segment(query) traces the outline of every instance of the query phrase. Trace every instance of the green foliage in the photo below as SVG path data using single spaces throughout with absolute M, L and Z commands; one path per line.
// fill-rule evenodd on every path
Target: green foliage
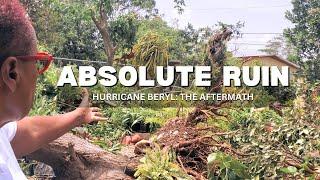
M 300 58 L 300 63 L 305 69 L 305 71 L 309 80 L 314 82 L 315 80 L 320 79 L 320 74 L 318 70 L 320 67 L 320 46 L 319 42 L 320 36 L 319 30 L 320 18 L 320 2 L 317 0 L 310 0 L 306 1 L 296 0 L 292 0 L 293 8 L 292 10 L 286 12 L 286 18 L 291 21 L 294 25 L 294 27 L 286 29 L 284 32 L 285 36 L 295 49 L 297 52 L 297 54 Z
M 149 132 L 153 132 L 166 122 L 166 120 L 170 119 L 175 116 L 175 108 L 166 108 L 154 110 L 147 108 L 135 108 L 137 107 L 129 108 L 118 107 L 116 108 L 109 108 L 104 110 L 104 115 L 110 118 L 111 122 L 109 123 L 100 123 L 93 125 L 86 125 L 83 130 L 83 131 L 91 136 L 90 139 L 93 143 L 109 151 L 115 152 L 119 150 L 121 147 L 119 139 L 121 139 L 124 135 L 129 134 L 133 132 L 133 127 L 138 125 L 138 126 L 146 128 Z
M 25 0 L 29 14 L 32 18 L 39 38 L 39 49 L 49 51 L 58 56 L 81 59 L 102 60 L 106 59 L 106 54 L 102 37 L 91 18 L 92 12 L 99 16 L 99 5 L 103 2 L 104 13 L 108 18 L 107 26 L 111 41 L 117 46 L 117 55 L 121 55 L 126 51 L 134 46 L 135 57 L 133 64 L 137 66 L 147 65 L 149 76 L 154 77 L 155 66 L 168 64 L 168 59 L 181 60 L 183 65 L 203 65 L 207 63 L 207 40 L 216 31 L 211 28 L 194 29 L 190 24 L 183 31 L 171 27 L 161 18 L 154 15 L 155 0 L 131 0 L 115 1 L 111 0 L 69 1 L 47 0 L 42 1 L 30 0 Z M 319 95 L 312 96 L 311 90 L 316 90 L 316 87 L 303 87 L 282 88 L 250 88 L 245 87 L 237 88 L 232 87 L 223 89 L 224 92 L 249 92 L 255 95 L 254 101 L 246 103 L 236 102 L 230 105 L 234 109 L 221 111 L 229 116 L 208 119 L 208 124 L 220 127 L 223 131 L 238 130 L 234 135 L 219 136 L 217 139 L 226 141 L 238 151 L 250 155 L 236 157 L 218 152 L 211 154 L 208 158 L 209 178 L 238 179 L 252 177 L 259 177 L 267 179 L 273 179 L 287 177 L 294 179 L 309 176 L 306 172 L 310 164 L 315 167 L 319 167 L 319 157 L 310 156 L 311 152 L 320 150 L 319 133 L 320 116 Z M 185 116 L 195 102 L 185 102 L 180 100 L 176 102 L 161 101 L 131 102 L 117 102 L 115 108 L 97 104 L 103 108 L 104 115 L 110 118 L 111 122 L 102 122 L 92 125 L 84 125 L 83 130 L 86 138 L 103 148 L 113 152 L 122 148 L 118 140 L 126 134 L 135 131 L 135 126 L 148 126 L 148 132 L 153 132 L 168 120 L 176 117 L 177 106 L 187 107 L 179 116 Z M 319 68 L 319 2 L 315 0 L 305 1 L 293 0 L 294 8 L 292 12 L 287 14 L 287 18 L 293 22 L 295 27 L 289 29 L 284 33 L 300 56 L 294 54 L 290 57 L 296 61 L 302 57 L 308 60 L 305 64 L 309 80 L 314 80 L 320 77 Z M 29 115 L 50 115 L 70 111 L 77 107 L 81 100 L 80 93 L 81 89 L 68 86 L 57 88 L 56 85 L 60 69 L 52 65 L 50 70 L 40 77 L 37 86 L 34 106 Z M 135 177 L 139 179 L 185 179 L 189 178 L 177 164 L 175 154 L 170 150 L 161 150 L 159 146 L 155 145 L 154 150 L 148 150 L 139 167 Z M 125 87 L 118 84 L 114 87 L 106 88 L 100 85 L 90 88 L 91 93 L 106 93 L 161 92 L 160 88 L 139 89 L 135 87 Z M 275 100 L 283 102 L 292 101 L 293 109 L 288 108 L 282 117 L 272 110 L 266 107 Z M 222 54 L 226 58 L 225 65 L 239 65 L 240 61 L 227 53 Z M 299 158 L 299 167 L 285 164 L 288 154 Z M 200 93 L 205 93 L 205 88 L 191 87 L 180 91 Z M 238 28 L 242 25 L 231 26 L 219 23 L 222 28 L 229 28 L 239 35 Z M 177 9 L 181 11 L 184 5 L 184 0 L 174 0 Z M 267 123 L 274 125 L 271 132 L 266 130 Z M 275 46 L 280 47 L 282 43 L 275 42 Z M 264 107 L 258 111 L 256 107 Z M 296 90 L 301 91 L 295 96 Z
M 272 122 L 273 123 L 280 124 L 284 122 L 282 121 L 284 121 L 282 117 L 274 111 L 268 108 L 267 108 L 263 109 L 263 110 L 259 112 L 255 112 L 252 114 L 252 118 L 257 122 L 266 123 Z
M 32 109 L 29 113 L 30 116 L 43 115 L 51 115 L 56 114 L 59 112 L 57 108 L 58 106 L 56 99 L 57 101 L 57 93 L 56 84 L 59 72 L 59 71 L 53 64 L 52 67 L 43 75 L 38 77 L 36 89 L 35 96 Z
M 208 118 L 207 122 L 203 123 L 204 126 L 213 126 L 217 127 L 222 130 L 226 131 L 230 130 L 231 123 L 230 122 L 226 117 L 225 117 L 216 116 Z M 226 113 L 222 110 L 219 112 L 224 113 Z M 202 125 L 201 123 L 198 125 Z
M 139 165 L 135 174 L 133 175 L 139 180 L 173 180 L 175 179 L 180 180 L 191 179 L 177 164 L 176 160 L 176 156 L 172 150 L 169 150 L 161 149 L 159 145 L 155 144 L 155 146 L 152 150 L 148 149 L 146 151 L 146 155 L 140 160 L 141 164 Z
M 315 131 L 315 128 L 310 128 L 301 124 L 291 122 L 281 125 L 277 128 L 271 134 L 266 131 L 264 125 L 249 126 L 248 130 L 242 133 L 242 135 L 234 137 L 235 143 L 236 141 L 239 146 L 239 142 L 245 143 L 241 147 L 246 148 L 247 153 L 249 150 L 252 154 L 256 154 L 253 158 L 249 160 L 250 168 L 250 173 L 254 175 L 259 175 L 265 178 L 273 178 L 281 176 L 281 170 L 283 173 L 283 167 L 281 163 L 287 155 L 291 153 L 295 155 L 304 157 L 308 156 L 308 152 L 312 152 L 315 148 L 314 146 L 319 136 L 319 132 Z M 316 158 L 311 161 L 315 162 Z M 247 135 L 243 134 L 246 133 Z
M 133 129 L 132 129 L 135 125 L 143 123 L 144 119 L 140 114 L 136 113 L 127 113 L 129 114 L 125 114 L 122 118 L 122 122 L 123 126 L 125 126 L 126 129 L 133 131 Z
M 63 112 L 67 112 L 71 110 L 74 110 L 81 102 L 82 97 L 81 94 L 81 88 L 75 87 L 70 86 L 72 85 L 65 85 L 64 87 L 58 88 L 57 93 L 57 100 L 59 104 L 60 110 Z
M 242 156 L 241 160 L 247 165 L 249 173 L 253 177 L 258 176 L 262 178 L 278 178 L 286 176 L 293 178 L 309 176 L 306 173 L 305 168 L 311 166 L 318 167 L 320 162 L 318 158 L 310 155 L 310 153 L 319 150 L 319 139 L 320 133 L 306 115 L 313 114 L 313 120 L 320 116 L 315 116 L 314 109 L 318 108 L 314 105 L 311 109 L 302 108 L 301 104 L 301 100 L 300 100 L 294 104 L 301 110 L 298 110 L 294 107 L 291 111 L 286 110 L 284 113 L 285 117 L 281 117 L 274 112 L 267 109 L 258 112 L 253 110 L 245 109 L 244 111 L 232 112 L 231 114 L 235 121 L 237 122 L 233 129 L 237 129 L 237 134 L 227 137 L 231 144 L 240 151 L 253 156 L 247 158 Z M 307 165 L 300 168 L 295 167 L 295 168 L 286 165 L 286 159 L 290 159 L 293 157 L 298 158 L 302 163 Z
M 258 124 L 273 123 L 280 124 L 284 121 L 283 118 L 274 111 L 269 109 L 270 108 L 265 108 L 259 111 L 255 111 L 255 109 L 253 108 L 245 108 L 241 110 L 240 109 L 230 110 L 228 112 L 232 121 L 231 125 L 230 123 L 230 128 L 234 130 L 239 128 L 240 127 L 248 127 L 252 124 Z
M 285 103 L 296 98 L 296 90 L 297 90 L 294 84 L 291 83 L 291 85 L 287 87 L 279 86 L 274 87 L 268 86 L 270 87 L 265 87 L 263 88 L 267 91 L 268 95 L 273 96 L 278 102 Z
M 89 7 L 95 12 L 99 12 L 100 5 L 102 2 L 102 6 L 105 10 L 105 14 L 112 18 L 116 15 L 117 12 L 121 12 L 123 14 L 127 11 L 132 12 L 132 11 L 141 9 L 147 11 L 147 12 L 151 12 L 155 6 L 155 1 L 153 0 L 124 0 L 120 1 L 108 0 L 90 0 L 90 5 Z
M 273 39 L 268 41 L 267 44 L 264 49 L 260 49 L 259 51 L 263 52 L 269 55 L 277 55 L 283 57 L 287 57 L 290 55 L 296 54 L 295 53 L 292 46 L 289 44 L 283 36 L 276 36 L 278 37 L 274 37 Z M 289 57 L 288 59 L 290 60 Z M 295 62 L 294 59 L 293 61 Z
M 127 114 L 138 114 L 143 117 L 144 121 L 147 123 L 154 123 L 162 125 L 164 125 L 167 121 L 168 120 L 173 118 L 176 117 L 177 110 L 178 109 L 174 107 L 162 108 L 158 108 L 154 109 L 150 108 L 132 107 L 128 108 L 124 107 L 117 107 L 113 108 L 109 108 L 105 110 L 105 114 L 113 120 L 113 122 L 117 122 L 118 124 L 122 124 L 123 117 Z M 182 116 L 186 116 L 188 112 L 189 112 L 194 108 L 184 108 L 184 112 L 183 110 L 180 115 Z
M 173 118 L 176 117 L 177 112 L 177 108 L 171 107 L 167 107 L 169 108 L 150 109 L 141 110 L 140 113 L 146 116 L 146 122 L 155 123 L 160 124 L 161 126 L 165 124 L 168 120 Z M 191 110 L 187 108 L 179 115 L 185 116 L 183 115 L 186 115 L 188 110 Z
M 157 16 L 156 17 L 140 21 L 139 27 L 136 35 L 138 40 L 139 39 L 140 39 L 149 33 L 154 33 L 158 35 L 161 39 L 168 41 L 167 45 L 170 56 L 170 60 L 181 60 L 185 61 L 187 48 L 186 43 L 184 43 L 184 36 L 182 36 L 181 31 L 178 30 L 169 26 L 166 21 L 164 21 L 161 17 Z
M 90 139 L 93 143 L 101 147 L 102 148 L 112 152 L 115 152 L 121 149 L 120 141 L 119 140 L 125 135 L 126 131 L 121 127 L 116 124 L 99 122 L 98 124 L 92 125 L 89 124 L 84 126 L 84 132 L 88 133 L 91 136 Z
M 121 128 L 130 130 L 130 129 L 133 125 L 138 123 L 149 124 L 149 127 L 151 132 L 159 128 L 159 125 L 163 125 L 167 120 L 172 118 L 176 116 L 176 108 L 166 108 L 156 109 L 144 108 L 132 107 L 130 108 L 118 107 L 116 108 L 109 108 L 105 110 L 105 114 L 112 120 L 112 123 L 118 126 Z
M 254 107 L 258 108 L 262 107 L 266 107 L 270 104 L 276 101 L 278 101 L 280 96 L 282 101 L 292 99 L 292 95 L 293 97 L 295 92 L 289 91 L 290 89 L 295 90 L 294 87 L 289 87 L 287 88 L 288 90 L 281 88 L 276 89 L 278 88 L 275 87 L 270 89 L 266 88 L 261 85 L 256 86 L 255 88 L 249 87 L 248 87 L 244 85 L 243 87 L 223 87 L 223 92 L 232 94 L 233 93 L 237 94 L 241 93 L 248 94 L 253 94 L 254 97 L 252 101 L 241 101 L 233 102 L 233 106 L 241 108 L 246 107 Z M 227 58 L 225 62 L 226 67 L 227 66 L 236 66 L 240 67 L 242 64 L 242 60 L 238 58 L 232 56 L 232 54 L 227 54 Z M 262 66 L 261 62 L 257 61 L 252 61 L 249 66 Z M 272 91 L 272 89 L 274 91 L 274 95 Z M 294 93 L 292 94 L 288 93 L 290 92 Z M 287 95 L 291 95 L 288 98 Z M 270 93 L 267 91 L 269 89 Z
M 138 28 L 139 23 L 138 19 L 138 15 L 134 13 L 128 13 L 130 14 L 121 15 L 115 20 L 111 22 L 110 23 L 110 27 L 111 37 L 115 43 L 123 49 L 133 47 L 134 42 L 136 42 L 136 32 Z
M 295 167 L 293 166 L 289 166 L 285 168 L 281 168 L 280 171 L 286 174 L 293 174 L 297 172 L 299 170 Z
M 174 0 L 175 5 L 174 8 L 177 9 L 178 13 L 181 14 L 184 12 L 184 6 L 186 5 L 184 0 Z
M 44 1 L 36 1 L 34 4 L 33 1 L 26 1 L 25 4 L 29 9 L 29 14 L 33 20 L 39 42 L 41 46 L 45 47 L 46 50 L 58 56 L 83 59 L 102 59 L 101 53 L 103 53 L 103 49 L 102 42 L 99 36 L 96 35 L 96 28 L 91 20 L 90 15 L 86 10 L 86 6 L 78 2 L 50 0 L 46 0 Z
M 156 73 L 156 66 L 166 66 L 168 62 L 169 55 L 168 50 L 168 41 L 165 39 L 161 38 L 158 34 L 149 32 L 139 39 L 137 44 L 134 47 L 134 52 L 136 52 L 135 57 L 133 63 L 133 65 L 138 66 L 146 66 L 147 68 L 148 73 L 150 77 L 155 77 Z
M 269 106 L 269 104 L 276 101 L 277 100 L 272 94 L 268 94 L 268 93 L 263 87 L 259 86 L 255 88 L 245 87 L 240 88 L 238 87 L 224 87 L 222 92 L 231 94 L 233 93 L 237 94 L 238 93 L 253 94 L 253 100 L 251 101 L 238 101 L 232 102 L 233 106 L 233 107 L 237 107 L 241 108 L 246 107 L 255 107 L 257 108 Z
M 320 35 L 319 31 L 320 15 L 320 2 L 317 0 L 302 1 L 298 0 L 292 0 L 293 7 L 292 11 L 286 11 L 286 18 L 291 21 L 294 25 L 294 27 L 285 30 L 285 35 L 292 44 L 298 51 L 301 56 L 307 58 L 311 60 L 318 61 L 320 57 L 319 58 L 320 50 L 319 43 Z
M 106 55 L 104 49 L 104 45 L 102 37 L 92 20 L 92 12 L 98 14 L 101 1 L 108 19 L 108 30 L 110 33 L 110 40 L 117 45 L 118 53 L 123 53 L 122 51 L 131 47 L 135 41 L 135 34 L 138 27 L 138 19 L 143 18 L 140 12 L 145 15 L 154 14 L 155 0 L 134 0 L 116 1 L 110 0 L 102 1 L 98 0 L 82 1 L 69 1 L 47 0 L 42 1 L 30 0 L 23 0 L 22 2 L 27 8 L 28 12 L 31 17 L 35 27 L 40 45 L 56 56 L 81 59 L 100 60 L 106 59 Z
M 37 163 L 38 162 L 32 161 L 31 162 L 26 160 L 27 159 L 18 159 L 18 162 L 21 169 L 23 173 L 27 176 L 32 176 L 33 174 L 32 175 L 33 168 Z
M 186 28 L 180 31 L 180 35 L 182 39 L 182 44 L 183 46 L 178 47 L 180 48 L 184 47 L 182 51 L 183 57 L 180 58 L 184 60 L 183 61 L 182 64 L 187 65 L 197 65 L 204 64 L 202 63 L 206 56 L 206 50 L 205 52 L 207 37 L 211 34 L 206 32 L 210 30 L 207 28 L 196 29 L 189 23 Z
M 266 107 L 270 105 L 272 103 L 278 100 L 277 99 L 277 98 L 267 92 L 262 88 L 256 87 L 258 88 L 251 89 L 248 91 L 254 95 L 254 98 L 252 102 L 250 103 L 249 101 L 249 107 L 250 105 L 257 108 Z
M 212 180 L 219 179 L 219 177 L 226 180 L 230 180 L 247 179 L 251 177 L 248 175 L 247 168 L 244 164 L 230 156 L 225 154 L 221 152 L 217 152 L 209 155 L 207 159 L 208 163 L 208 179 Z M 219 174 L 214 174 L 217 173 L 216 168 L 219 168 L 218 173 Z
M 46 95 L 43 95 L 42 92 L 45 86 L 41 83 L 38 83 L 36 90 L 35 99 L 33 103 L 33 106 L 30 112 L 29 113 L 30 116 L 45 115 L 52 115 L 57 113 L 57 105 L 54 99 L 51 98 Z

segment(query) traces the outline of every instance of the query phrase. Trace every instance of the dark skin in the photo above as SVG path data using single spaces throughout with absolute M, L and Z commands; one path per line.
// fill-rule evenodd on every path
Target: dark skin
M 98 108 L 93 107 L 89 107 L 89 97 L 87 89 L 83 91 L 83 100 L 79 107 L 74 111 L 64 114 L 53 116 L 46 116 L 26 117 L 32 106 L 33 102 L 38 74 L 36 65 L 36 61 L 22 61 L 14 57 L 8 57 L 3 63 L 0 70 L 0 128 L 10 121 L 18 121 L 18 126 L 16 134 L 11 144 L 17 158 L 28 154 L 40 148 L 44 145 L 58 138 L 72 129 L 82 124 L 90 123 L 94 121 L 103 121 L 108 119 L 103 117 Z M 24 51 L 27 49 L 28 53 L 25 55 L 35 55 L 37 52 L 37 42 L 35 32 L 30 23 L 28 23 L 26 28 L 21 28 L 30 32 L 20 32 L 21 37 L 15 39 L 11 49 L 14 52 L 23 50 Z M 27 48 L 26 49 L 26 44 L 30 46 Z

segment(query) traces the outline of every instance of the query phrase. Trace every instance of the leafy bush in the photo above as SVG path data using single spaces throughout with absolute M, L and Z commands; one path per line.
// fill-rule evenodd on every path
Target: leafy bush
M 248 175 L 247 168 L 244 164 L 230 156 L 225 154 L 221 152 L 217 152 L 209 155 L 207 159 L 208 161 L 208 178 L 211 180 L 219 179 L 219 177 L 228 180 L 229 180 L 247 179 L 251 177 Z M 217 175 L 216 172 L 217 172 L 219 173 Z M 216 168 L 218 168 L 218 171 L 217 170 Z
M 165 149 L 161 150 L 160 146 L 156 144 L 153 150 L 147 149 L 146 151 L 146 155 L 140 160 L 141 164 L 139 165 L 135 174 L 133 175 L 139 180 L 173 180 L 175 179 L 180 180 L 184 180 L 191 179 L 179 166 L 176 162 L 176 157 L 172 150 Z
M 252 177 L 257 177 L 271 179 L 283 178 L 284 177 L 291 179 L 300 179 L 308 176 L 312 179 L 312 175 L 308 173 L 311 167 L 319 167 L 319 157 L 313 154 L 320 150 L 319 145 L 320 143 L 319 138 L 320 134 L 316 124 L 320 118 L 319 112 L 320 106 L 317 102 L 316 94 L 308 92 L 318 88 L 311 88 L 301 84 L 297 88 L 297 97 L 293 102 L 293 106 L 283 110 L 283 116 L 279 116 L 276 112 L 267 108 L 253 109 L 245 108 L 242 110 L 238 109 L 230 110 L 229 113 L 232 120 L 231 128 L 238 131 L 236 135 L 224 137 L 231 143 L 231 145 L 239 151 L 251 156 L 240 157 L 241 161 L 248 167 L 248 171 Z
M 52 115 L 57 113 L 57 105 L 55 100 L 56 99 L 49 96 L 44 93 L 45 89 L 45 85 L 42 83 L 37 83 L 37 84 L 33 106 L 30 112 L 29 113 L 30 116 L 43 115 Z
M 144 122 L 147 123 L 153 123 L 157 124 L 162 125 L 169 119 L 176 117 L 177 109 L 178 108 L 162 108 L 156 109 L 137 107 L 132 107 L 128 108 L 120 107 L 116 107 L 112 108 L 104 109 L 104 113 L 113 121 L 111 122 L 118 124 L 119 126 L 123 126 L 122 122 L 126 114 L 137 114 L 136 117 L 141 116 L 142 116 Z M 192 108 L 184 108 L 180 115 L 183 116 L 187 114 Z
M 238 135 L 231 138 L 231 141 L 234 146 L 245 151 L 246 153 L 254 155 L 251 158 L 243 159 L 249 166 L 250 174 L 259 176 L 265 178 L 277 178 L 282 177 L 283 169 L 287 167 L 285 159 L 289 159 L 293 157 L 301 157 L 293 161 L 301 161 L 299 160 L 308 159 L 306 163 L 319 164 L 319 160 L 313 156 L 313 158 L 309 157 L 309 153 L 315 151 L 317 146 L 315 145 L 319 144 L 319 131 L 313 128 L 308 127 L 303 124 L 295 122 L 288 122 L 275 128 L 271 133 L 266 130 L 264 124 L 252 124 L 248 127 L 241 129 Z M 305 176 L 303 167 L 299 173 L 300 178 Z
M 283 118 L 273 110 L 272 110 L 268 108 L 265 108 L 260 111 L 257 111 L 252 113 L 252 117 L 256 122 L 267 123 L 271 122 L 272 123 L 281 124 L 283 122 Z
M 234 147 L 241 151 L 253 155 L 248 158 L 243 157 L 241 160 L 247 165 L 250 175 L 255 176 L 259 176 L 265 178 L 277 178 L 285 176 L 287 172 L 293 171 L 293 168 L 287 165 L 285 159 L 290 159 L 294 157 L 295 160 L 301 167 L 291 178 L 304 177 L 306 176 L 304 167 L 299 164 L 309 164 L 305 167 L 316 166 L 320 163 L 319 159 L 315 157 L 310 157 L 310 153 L 319 150 L 319 140 L 320 132 L 314 127 L 306 125 L 306 121 L 299 116 L 299 119 L 293 119 L 290 117 L 298 117 L 292 114 L 291 116 L 286 110 L 285 117 L 282 117 L 267 109 L 258 113 L 251 110 L 247 110 L 237 114 L 233 114 L 235 120 L 239 123 L 236 129 L 238 130 L 236 135 L 227 137 L 232 145 Z M 269 130 L 267 126 L 268 122 L 274 122 L 274 126 Z
M 296 97 L 296 93 L 297 89 L 296 86 L 291 84 L 291 85 L 287 87 L 280 86 L 272 87 L 264 87 L 264 88 L 268 94 L 274 97 L 275 97 L 276 100 L 282 103 L 286 103 L 287 101 L 294 100 Z
M 148 32 L 140 38 L 137 43 L 134 47 L 134 51 L 136 52 L 135 57 L 133 61 L 133 65 L 138 66 L 146 66 L 149 77 L 155 77 L 156 73 L 156 66 L 166 66 L 169 58 L 168 45 L 168 40 L 162 37 L 158 34 L 154 32 Z
M 146 123 L 145 121 L 145 117 L 138 113 L 126 113 L 122 118 L 122 127 L 123 125 L 125 129 L 132 132 L 152 132 L 156 130 L 156 129 L 161 126 L 155 123 Z
M 234 130 L 243 127 L 248 127 L 252 124 L 261 124 L 274 123 L 279 124 L 283 122 L 283 118 L 274 111 L 268 108 L 264 108 L 261 110 L 257 111 L 257 109 L 253 108 L 244 108 L 243 110 L 239 109 L 232 110 L 228 111 L 231 119 L 230 129 Z
M 92 125 L 89 124 L 84 126 L 84 131 L 90 135 L 91 136 L 90 138 L 93 143 L 97 145 L 106 150 L 114 152 L 120 150 L 121 147 L 119 139 L 124 136 L 126 130 L 122 128 L 117 125 L 111 123 L 99 122 L 98 124 Z

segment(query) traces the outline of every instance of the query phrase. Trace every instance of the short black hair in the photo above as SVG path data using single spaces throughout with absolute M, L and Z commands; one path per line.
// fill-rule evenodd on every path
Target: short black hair
M 0 0 L 0 67 L 5 59 L 8 57 L 16 55 L 20 54 L 18 53 L 20 52 L 15 52 L 13 48 L 12 47 L 13 42 L 15 39 L 17 34 L 21 33 L 21 31 L 25 31 L 26 30 L 22 28 L 28 27 L 32 27 L 27 25 L 31 22 L 30 21 L 24 8 L 20 3 L 19 1 L 15 0 Z

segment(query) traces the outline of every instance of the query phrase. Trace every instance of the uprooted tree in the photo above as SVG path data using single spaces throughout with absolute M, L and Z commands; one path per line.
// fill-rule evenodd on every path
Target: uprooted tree
M 113 178 L 128 179 L 132 178 L 138 163 L 137 159 L 130 159 L 125 156 L 112 154 L 72 134 L 68 133 L 37 151 L 31 154 L 29 158 L 48 164 L 53 168 L 54 172 L 58 179 L 104 179 Z M 201 104 L 191 113 L 184 119 L 178 119 L 171 121 L 165 126 L 158 131 L 158 135 L 162 134 L 162 138 L 159 138 L 159 142 L 165 142 L 165 146 L 172 146 L 180 156 L 185 151 L 192 151 L 198 154 L 194 157 L 188 157 L 178 156 L 182 167 L 190 166 L 189 162 L 196 162 L 193 169 L 186 169 L 187 173 L 196 177 L 202 177 L 201 173 L 206 167 L 206 163 L 205 159 L 210 151 L 205 142 L 211 143 L 213 137 L 207 136 L 202 136 L 202 132 L 209 129 L 195 129 L 194 125 L 205 120 L 211 113 L 217 114 L 217 110 L 224 102 L 220 102 L 213 105 Z M 217 65 L 221 71 L 225 57 L 225 44 L 232 34 L 229 29 L 225 28 L 210 39 L 208 46 L 208 51 L 211 65 Z M 173 135 L 167 132 L 169 131 L 168 127 L 175 127 L 178 131 L 177 137 L 171 139 L 165 138 Z M 221 72 L 218 80 L 211 90 L 218 89 L 222 86 L 221 79 Z M 188 133 L 187 137 L 181 139 L 181 133 Z M 221 147 L 228 149 L 225 145 L 216 145 Z
M 245 177 L 251 175 L 269 178 L 280 172 L 293 173 L 285 176 L 291 178 L 300 178 L 306 175 L 313 175 L 320 174 L 316 163 L 302 158 L 307 156 L 315 159 L 319 157 L 319 153 L 315 149 L 319 136 L 319 126 L 310 120 L 320 118 L 317 104 L 307 104 L 292 110 L 291 114 L 296 116 L 289 116 L 286 112 L 286 122 L 277 126 L 272 123 L 258 123 L 256 119 L 252 118 L 252 112 L 240 122 L 237 122 L 237 131 L 226 132 L 217 126 L 203 126 L 210 117 L 224 115 L 220 113 L 221 108 L 225 108 L 228 101 L 214 102 L 199 103 L 193 111 L 186 117 L 179 117 L 172 119 L 156 132 L 157 142 L 164 149 L 172 149 L 176 155 L 176 161 L 185 173 L 197 179 L 203 179 L 211 175 L 216 176 L 233 171 L 239 177 Z M 138 164 L 139 157 L 131 158 L 121 154 L 116 155 L 106 151 L 72 134 L 67 134 L 30 155 L 31 159 L 46 163 L 52 167 L 58 179 L 132 179 Z M 208 56 L 207 63 L 215 66 L 217 77 L 211 88 L 207 92 L 222 92 L 222 68 L 226 60 L 225 49 L 225 44 L 232 35 L 229 29 L 225 28 L 213 35 L 208 42 L 207 49 Z M 217 163 L 225 158 L 235 163 L 241 169 L 223 169 Z M 152 147 L 152 141 L 137 144 Z M 215 161 L 208 170 L 209 161 L 208 156 Z M 317 93 L 313 98 L 317 101 Z M 320 92 L 317 87 L 314 92 Z M 305 95 L 307 91 L 299 93 Z M 212 152 L 216 153 L 212 158 Z M 251 168 L 245 168 L 244 164 Z
M 117 177 L 127 179 L 132 178 L 136 167 L 137 167 L 138 163 L 137 159 L 130 159 L 125 156 L 112 154 L 72 134 L 68 133 L 60 138 L 38 150 L 29 156 L 31 159 L 39 161 L 49 165 L 52 167 L 57 178 L 68 179 L 85 179 L 104 178 Z M 232 33 L 227 30 L 221 31 L 221 36 L 215 35 L 210 42 L 212 43 L 207 50 L 213 54 L 209 57 L 216 58 L 219 56 L 214 53 L 221 53 L 224 48 L 226 39 L 228 39 Z M 187 117 L 186 125 L 190 125 L 194 123 L 202 121 L 206 115 L 198 108 Z M 179 149 L 180 145 L 175 148 Z M 225 41 L 222 43 L 218 42 L 220 41 Z M 218 45 L 214 43 L 218 43 Z
M 132 179 L 133 174 L 138 163 L 137 160 L 131 159 L 125 156 L 112 154 L 104 150 L 97 146 L 90 143 L 85 140 L 78 137 L 70 133 L 68 133 L 37 151 L 28 156 L 28 158 L 41 162 L 51 166 L 57 179 L 104 179 L 112 179 L 116 178 L 121 179 Z

